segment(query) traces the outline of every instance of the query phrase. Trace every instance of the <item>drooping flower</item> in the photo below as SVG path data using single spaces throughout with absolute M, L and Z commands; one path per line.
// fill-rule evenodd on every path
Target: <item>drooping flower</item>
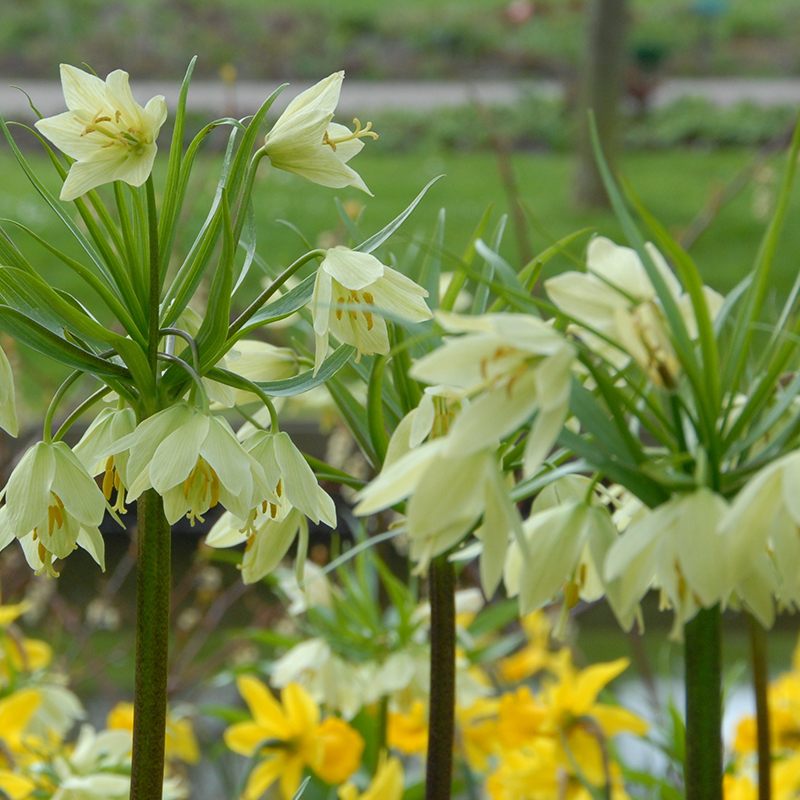
M 258 800 L 271 785 L 279 780 L 283 800 L 290 800 L 299 786 L 304 768 L 309 767 L 318 774 L 326 772 L 326 767 L 336 772 L 330 763 L 330 754 L 326 759 L 326 750 L 340 754 L 349 746 L 358 747 L 358 734 L 342 721 L 332 724 L 320 723 L 320 712 L 317 705 L 303 688 L 295 684 L 290 684 L 282 690 L 280 703 L 276 700 L 265 685 L 251 676 L 242 675 L 237 678 L 237 685 L 253 716 L 253 720 L 237 723 L 229 727 L 224 734 L 225 743 L 234 752 L 251 758 L 256 754 L 265 757 L 250 774 L 241 800 Z M 353 761 L 351 757 L 347 764 L 352 767 Z
M 125 513 L 125 493 L 128 482 L 125 469 L 128 459 L 127 451 L 104 457 L 100 455 L 108 452 L 119 440 L 133 432 L 136 427 L 136 417 L 132 408 L 104 408 L 93 421 L 75 446 L 74 452 L 92 476 L 103 474 L 102 488 L 105 499 L 109 501 L 116 490 L 114 509 L 120 513 Z
M 3 521 L 0 547 L 7 545 L 15 536 L 19 539 L 29 563 L 38 571 L 44 569 L 52 571 L 52 558 L 65 558 L 79 545 L 88 551 L 102 567 L 104 562 L 104 544 L 99 530 L 105 511 L 105 500 L 101 491 L 71 449 L 62 441 L 37 443 L 22 458 L 10 477 L 5 490 L 6 504 L 0 511 Z
M 449 429 L 447 455 L 468 455 L 493 444 L 514 431 L 535 415 L 523 456 L 524 473 L 529 476 L 538 468 L 551 449 L 567 417 L 571 371 L 576 352 L 557 331 L 537 318 L 521 314 L 491 314 L 475 317 L 439 312 L 436 319 L 447 332 L 466 334 L 447 339 L 444 345 L 415 363 L 410 370 L 411 376 L 430 384 L 442 384 L 460 389 L 473 399 L 468 408 L 463 409 Z
M 421 322 L 433 317 L 423 298 L 429 296 L 426 290 L 399 272 L 383 264 L 370 254 L 338 246 L 328 250 L 318 270 L 312 298 L 312 311 L 316 342 L 315 372 L 319 369 L 327 353 L 328 335 L 332 334 L 341 341 L 357 347 L 359 355 L 389 354 L 388 328 L 380 312 L 411 322 Z
M 500 580 L 510 533 L 515 530 L 521 536 L 521 523 L 518 512 L 510 499 L 495 453 L 489 448 L 467 455 L 451 454 L 448 449 L 449 437 L 443 437 L 426 442 L 409 452 L 391 465 L 356 496 L 359 502 L 355 509 L 357 515 L 366 516 L 410 498 L 406 508 L 406 524 L 411 543 L 410 554 L 420 572 L 426 570 L 431 559 L 459 543 L 483 515 L 483 524 L 477 533 L 483 542 L 480 567 L 482 584 L 487 596 L 493 594 Z
M 226 421 L 180 402 L 142 421 L 134 432 L 116 442 L 104 455 L 116 455 L 127 452 L 128 499 L 134 500 L 145 490 L 153 488 L 163 497 L 165 514 L 171 525 L 186 514 L 193 523 L 219 502 L 240 518 L 247 518 L 254 504 L 254 494 L 260 498 L 271 496 L 260 466 L 244 449 Z
M 292 100 L 265 138 L 264 149 L 273 166 L 297 174 L 314 183 L 333 188 L 352 186 L 370 194 L 369 190 L 359 175 L 346 163 L 363 148 L 363 138 L 377 138 L 377 134 L 371 130 L 371 122 L 364 129 L 355 119 L 356 131 L 350 131 L 346 126 L 331 122 L 339 98 L 344 72 L 340 71 L 317 83 Z
M 673 348 L 664 314 L 656 291 L 638 254 L 631 248 L 619 246 L 605 237 L 595 237 L 589 244 L 587 252 L 587 272 L 568 271 L 545 281 L 546 292 L 561 311 L 591 330 L 578 327 L 574 330 L 595 351 L 620 369 L 632 357 L 657 386 L 674 387 L 680 367 Z M 697 324 L 690 296 L 682 288 L 661 254 L 648 242 L 646 248 L 681 313 L 690 338 L 697 338 Z M 709 287 L 703 286 L 703 292 L 710 315 L 714 317 L 721 307 L 724 298 Z
M 157 150 L 156 139 L 167 115 L 166 99 L 160 95 L 151 99 L 144 108 L 135 101 L 131 92 L 128 73 L 118 69 L 108 75 L 106 81 L 69 65 L 61 64 L 61 82 L 68 111 L 36 122 L 37 129 L 75 162 L 70 169 L 60 194 L 61 200 L 72 200 L 105 183 L 120 180 L 134 186 L 141 186 L 150 175 Z
M 655 581 L 660 586 L 665 603 L 675 610 L 675 624 L 671 636 L 680 637 L 684 623 L 693 617 L 701 607 L 708 608 L 725 601 L 738 583 L 732 573 L 728 538 L 721 535 L 721 524 L 728 511 L 728 504 L 721 496 L 702 486 L 693 492 L 677 495 L 652 511 L 638 517 L 610 547 L 605 561 L 604 578 L 608 581 L 619 581 L 618 606 L 614 609 L 622 625 L 629 627 L 633 620 L 631 611 Z
M 227 512 L 215 523 L 206 540 L 207 545 L 217 548 L 231 547 L 247 541 L 242 566 L 242 576 L 245 583 L 255 582 L 274 570 L 288 550 L 298 533 L 307 524 L 304 515 L 316 523 L 323 522 L 333 529 L 336 525 L 336 511 L 332 498 L 320 487 L 312 470 L 286 432 L 273 433 L 259 430 L 244 443 L 248 456 L 262 471 L 266 493 L 257 496 L 246 514 Z

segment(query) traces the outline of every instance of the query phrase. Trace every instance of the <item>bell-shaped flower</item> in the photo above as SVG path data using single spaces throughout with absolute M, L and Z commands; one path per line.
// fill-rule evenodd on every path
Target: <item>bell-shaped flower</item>
M 63 152 L 74 160 L 60 193 L 61 200 L 72 200 L 105 183 L 121 180 L 133 186 L 141 186 L 150 175 L 157 150 L 156 139 L 167 115 L 165 98 L 159 95 L 151 99 L 144 108 L 135 101 L 131 92 L 128 73 L 118 69 L 108 75 L 106 81 L 69 65 L 61 64 L 61 82 L 68 111 L 36 122 L 35 127 Z
M 214 548 L 225 548 L 247 542 L 241 567 L 244 583 L 251 583 L 259 580 L 276 568 L 299 532 L 307 525 L 304 515 L 316 523 L 323 522 L 333 529 L 336 525 L 336 511 L 332 498 L 320 487 L 312 470 L 286 432 L 271 433 L 259 431 L 247 440 L 245 447 L 249 457 L 263 470 L 265 494 L 253 496 L 257 500 L 246 515 L 227 512 L 214 524 L 205 543 Z
M 20 540 L 29 562 L 39 571 L 45 569 L 52 572 L 52 559 L 66 557 L 80 544 L 103 566 L 103 543 L 99 528 L 105 512 L 105 500 L 101 491 L 74 453 L 63 441 L 51 443 L 39 442 L 26 453 L 12 473 L 5 489 L 6 505 L 0 510 L 3 520 L 1 546 L 5 546 L 14 536 Z
M 426 387 L 417 407 L 406 414 L 400 421 L 391 436 L 384 461 L 384 468 L 389 466 L 412 449 L 416 448 L 432 435 L 440 435 L 448 430 L 458 412 L 469 404 L 463 390 L 440 385 Z
M 355 119 L 356 131 L 331 121 L 339 98 L 344 72 L 340 71 L 315 84 L 292 100 L 265 138 L 264 149 L 273 166 L 297 174 L 314 183 L 333 188 L 354 187 L 371 194 L 362 178 L 346 163 L 363 148 L 363 138 L 377 138 L 369 122 L 364 129 Z
M 241 566 L 243 580 L 246 585 L 257 582 L 275 570 L 291 546 L 303 526 L 307 524 L 301 513 L 295 509 L 290 509 L 288 513 L 280 519 L 273 519 L 269 515 L 260 512 L 253 518 L 243 520 L 228 512 L 224 513 L 212 528 L 205 540 L 205 544 L 214 548 L 227 548 L 246 542 L 245 550 Z
M 128 453 L 124 451 L 116 455 L 102 456 L 115 446 L 118 441 L 132 433 L 136 427 L 136 416 L 132 408 L 104 408 L 92 422 L 73 450 L 92 476 L 103 474 L 102 488 L 106 500 L 110 501 L 113 492 L 116 491 L 116 499 L 113 509 L 121 513 L 126 513 L 125 502 L 125 488 L 128 483 L 126 472 Z
M 383 264 L 370 254 L 339 246 L 326 250 L 326 255 L 318 270 L 312 297 L 312 314 L 316 341 L 315 372 L 319 369 L 327 353 L 328 337 L 331 333 L 340 341 L 357 347 L 359 355 L 389 354 L 389 344 L 387 328 L 381 312 L 409 322 L 420 322 L 433 317 L 423 298 L 429 296 L 426 290 L 399 272 Z
M 800 523 L 800 452 L 793 451 L 769 464 L 753 475 L 734 499 L 721 525 L 721 529 L 725 537 L 732 575 L 735 581 L 768 581 L 770 569 L 776 573 L 775 592 L 782 604 L 800 606 L 800 542 L 797 537 Z M 763 562 L 766 556 L 769 564 Z
M 694 616 L 701 607 L 708 608 L 726 600 L 737 583 L 731 569 L 728 537 L 721 534 L 721 524 L 728 511 L 728 504 L 721 496 L 706 488 L 700 488 L 692 492 L 678 495 L 632 522 L 624 534 L 612 544 L 605 561 L 604 576 L 607 581 L 619 580 L 618 609 L 614 609 L 622 624 L 629 620 L 631 611 L 655 581 L 660 586 L 665 604 L 675 610 L 674 638 L 681 638 L 683 625 Z
M 369 515 L 409 498 L 406 508 L 406 525 L 411 544 L 410 554 L 420 572 L 425 571 L 432 558 L 448 550 L 462 540 L 483 515 L 483 524 L 478 532 L 483 544 L 481 559 L 481 579 L 486 595 L 492 595 L 502 575 L 502 566 L 511 531 L 516 530 L 521 535 L 519 515 L 511 500 L 493 448 L 466 455 L 451 455 L 448 450 L 448 436 L 429 441 L 410 451 L 390 466 L 357 495 L 359 502 L 355 509 L 357 516 Z
M 520 314 L 490 314 L 479 317 L 464 316 L 440 312 L 436 319 L 447 332 L 466 334 L 447 339 L 444 345 L 415 363 L 409 372 L 414 378 L 433 384 L 443 384 L 461 389 L 472 397 L 470 404 L 456 419 L 448 433 L 448 456 L 468 455 L 483 449 L 515 431 L 536 414 L 523 453 L 524 473 L 529 476 L 536 471 L 553 446 L 567 418 L 571 373 L 575 352 L 560 333 L 537 318 Z
M 632 356 L 656 385 L 674 387 L 680 368 L 658 296 L 644 266 L 635 250 L 617 245 L 606 237 L 595 237 L 589 244 L 587 252 L 587 273 L 569 271 L 544 281 L 547 293 L 558 308 L 578 323 L 574 330 L 592 349 L 617 367 L 622 369 Z M 651 243 L 646 243 L 646 248 L 679 308 L 690 337 L 695 338 L 698 332 L 692 303 L 662 256 Z M 710 315 L 714 317 L 721 307 L 724 298 L 706 285 L 703 291 Z
M 9 361 L 4 351 L 0 347 L 0 427 L 13 436 L 17 436 L 19 429 L 16 409 L 13 372 Z
M 117 441 L 104 455 L 128 454 L 126 469 L 129 500 L 137 499 L 144 490 L 153 488 L 163 497 L 165 514 L 171 525 L 185 514 L 193 522 L 219 503 L 239 517 L 246 519 L 254 504 L 254 497 L 270 496 L 261 467 L 245 450 L 226 421 L 180 402 L 140 422 L 134 432 Z
M 504 582 L 508 596 L 520 595 L 520 613 L 529 614 L 552 600 L 559 592 L 563 592 L 565 612 L 573 607 L 579 599 L 591 602 L 605 595 L 618 615 L 622 614 L 618 587 L 613 581 L 605 582 L 602 574 L 606 555 L 618 536 L 607 509 L 595 491 L 589 499 L 586 494 L 592 487 L 591 481 L 581 476 L 567 476 L 547 486 L 537 497 L 532 506 L 530 516 L 523 523 L 524 541 L 512 541 L 505 561 Z M 622 625 L 630 628 L 636 606 L 629 609 Z

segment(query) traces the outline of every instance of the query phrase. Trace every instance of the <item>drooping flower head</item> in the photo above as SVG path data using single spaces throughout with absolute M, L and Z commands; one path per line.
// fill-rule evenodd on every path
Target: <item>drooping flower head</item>
M 372 255 L 339 246 L 328 250 L 318 270 L 312 300 L 312 310 L 316 340 L 315 371 L 319 369 L 326 355 L 329 332 L 341 341 L 356 347 L 360 355 L 389 354 L 389 343 L 386 323 L 380 315 L 381 311 L 411 322 L 420 322 L 433 317 L 424 299 L 428 294 L 426 290 L 399 272 L 383 264 Z
M 99 564 L 103 565 L 104 546 L 99 527 L 105 512 L 105 500 L 101 491 L 72 451 L 63 441 L 53 443 L 39 442 L 25 454 L 10 477 L 5 490 L 6 505 L 0 510 L 3 520 L 0 548 L 16 537 L 20 540 L 27 559 L 35 569 L 52 571 L 52 558 L 64 558 L 79 545 L 88 551 Z
M 141 186 L 150 175 L 157 150 L 156 139 L 167 115 L 166 99 L 160 95 L 152 98 L 144 108 L 134 100 L 129 84 L 129 74 L 119 69 L 110 73 L 106 81 L 69 65 L 61 64 L 62 87 L 68 111 L 58 115 L 40 120 L 36 124 L 37 129 L 75 162 L 71 167 L 60 194 L 61 200 L 72 200 L 105 183 L 120 180 L 134 186 Z
M 345 126 L 331 122 L 339 98 L 344 72 L 340 71 L 319 82 L 293 99 L 265 138 L 264 149 L 273 166 L 297 174 L 314 183 L 333 188 L 353 186 L 371 194 L 361 177 L 346 163 L 363 148 L 363 137 L 377 138 L 369 122 L 365 128 L 355 119 L 356 131 L 351 131 Z
M 251 510 L 254 495 L 270 497 L 261 466 L 246 452 L 225 420 L 183 404 L 178 403 L 144 420 L 133 433 L 120 439 L 104 456 L 128 453 L 126 468 L 128 498 L 133 501 L 145 490 L 153 488 L 163 497 L 165 514 L 172 525 L 186 513 L 190 521 L 201 520 L 209 509 L 221 503 L 239 517 L 246 518 Z

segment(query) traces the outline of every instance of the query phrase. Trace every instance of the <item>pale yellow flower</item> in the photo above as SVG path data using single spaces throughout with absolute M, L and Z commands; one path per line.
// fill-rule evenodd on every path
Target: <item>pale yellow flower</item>
M 264 149 L 273 166 L 297 174 L 314 183 L 333 188 L 352 186 L 370 194 L 369 190 L 359 175 L 346 163 L 363 148 L 363 138 L 377 138 L 377 134 L 372 131 L 370 122 L 364 129 L 355 119 L 356 131 L 351 131 L 344 126 L 331 121 L 339 98 L 344 72 L 340 71 L 315 84 L 292 100 L 265 138 Z
M 151 172 L 157 149 L 155 141 L 167 115 L 166 99 L 160 95 L 151 99 L 144 108 L 135 101 L 130 90 L 128 73 L 118 69 L 108 75 L 106 81 L 69 65 L 61 64 L 62 87 L 68 111 L 36 122 L 37 129 L 75 162 L 70 169 L 60 194 L 61 200 L 73 200 L 99 185 L 118 180 L 137 186 L 144 184 Z

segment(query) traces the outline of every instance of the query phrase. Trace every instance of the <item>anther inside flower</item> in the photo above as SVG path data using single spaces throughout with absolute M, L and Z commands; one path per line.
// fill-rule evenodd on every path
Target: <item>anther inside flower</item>
M 135 101 L 130 89 L 128 74 L 120 69 L 110 73 L 106 81 L 69 65 L 61 65 L 62 86 L 68 111 L 36 122 L 37 129 L 66 154 L 75 160 L 66 179 L 60 195 L 61 200 L 71 200 L 104 183 L 121 180 L 135 186 L 141 186 L 150 174 L 157 149 L 155 141 L 167 115 L 166 103 L 163 96 L 153 97 L 144 108 Z
M 124 514 L 128 512 L 125 506 L 125 488 L 123 484 L 115 462 L 115 456 L 108 456 L 103 477 L 102 488 L 105 499 L 110 502 L 113 491 L 116 490 L 117 496 L 113 509 L 119 513 Z
M 200 456 L 195 466 L 183 483 L 183 497 L 190 505 L 187 515 L 191 525 L 197 520 L 204 522 L 203 514 L 209 509 L 213 508 L 219 503 L 220 491 L 220 481 L 216 471 Z
M 372 130 L 372 122 L 367 122 L 366 128 L 362 128 L 358 118 L 354 118 L 353 122 L 356 126 L 356 130 L 348 135 L 330 136 L 330 131 L 334 129 L 333 126 L 326 131 L 323 137 L 323 144 L 328 144 L 335 153 L 337 150 L 337 145 L 362 138 L 368 137 L 374 139 L 379 139 L 378 134 Z M 336 125 L 336 129 L 343 127 Z

